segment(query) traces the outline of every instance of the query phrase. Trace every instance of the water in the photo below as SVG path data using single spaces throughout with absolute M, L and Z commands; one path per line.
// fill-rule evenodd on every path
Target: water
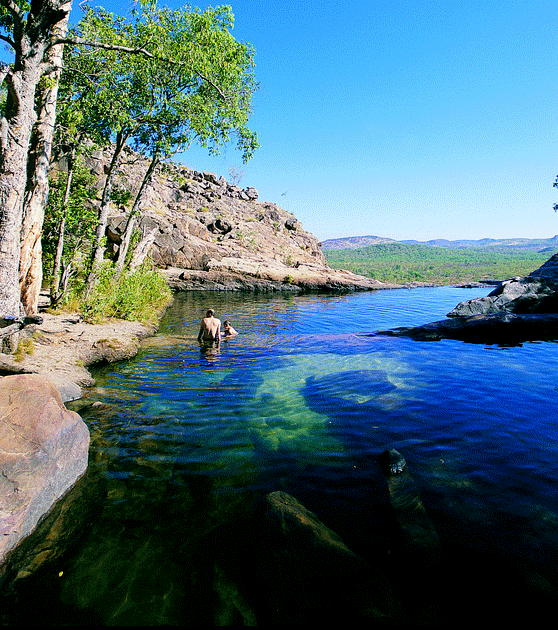
M 534 616 L 555 602 L 558 552 L 558 386 L 556 375 L 558 344 L 544 342 L 502 347 L 448 340 L 429 342 L 365 335 L 371 331 L 440 320 L 461 300 L 487 294 L 487 290 L 443 287 L 330 296 L 179 295 L 165 317 L 158 336 L 148 341 L 135 360 L 97 370 L 98 387 L 89 396 L 105 406 L 82 411 L 92 435 L 89 475 L 91 484 L 102 482 L 102 497 L 75 548 L 16 587 L 3 607 L 6 621 L 27 621 L 38 601 L 48 609 L 37 623 L 123 625 L 218 623 L 221 603 L 213 586 L 215 555 L 211 533 L 250 512 L 257 497 L 281 489 L 295 496 L 362 556 L 389 564 L 396 542 L 385 522 L 385 491 L 375 458 L 386 448 L 397 448 L 405 457 L 423 503 L 440 539 L 444 561 L 431 588 L 405 564 L 393 570 L 407 589 L 442 597 L 461 620 L 489 614 L 499 621 L 528 610 Z M 199 319 L 209 305 L 242 334 L 204 353 L 196 340 Z M 246 611 L 243 623 L 254 619 Z

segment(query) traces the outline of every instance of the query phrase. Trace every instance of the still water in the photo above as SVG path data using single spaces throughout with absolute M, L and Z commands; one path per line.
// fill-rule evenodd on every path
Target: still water
M 302 295 L 266 296 L 188 293 L 177 296 L 156 337 L 147 341 L 136 359 L 96 370 L 97 386 L 86 401 L 103 403 L 80 411 L 92 433 L 89 475 L 103 481 L 103 498 L 75 548 L 37 578 L 29 578 L 10 600 L 19 613 L 3 612 L 8 622 L 41 603 L 43 610 L 37 624 L 169 625 L 219 622 L 209 577 L 213 565 L 204 536 L 251 509 L 255 499 L 277 489 L 290 493 L 340 535 L 354 551 L 368 558 L 390 553 L 390 533 L 382 524 L 374 493 L 378 476 L 376 457 L 387 447 L 402 452 L 429 516 L 439 536 L 445 560 L 441 572 L 446 583 L 444 593 L 458 619 L 479 619 L 489 607 L 494 618 L 508 619 L 527 611 L 534 621 L 555 599 L 558 583 L 558 343 L 538 342 L 508 347 L 450 341 L 428 342 L 366 335 L 376 330 L 440 320 L 460 301 L 487 294 L 488 290 L 442 287 L 329 296 Z M 229 319 L 240 335 L 204 352 L 196 341 L 200 317 L 210 305 L 221 319 Z M 421 578 L 409 571 L 408 583 Z

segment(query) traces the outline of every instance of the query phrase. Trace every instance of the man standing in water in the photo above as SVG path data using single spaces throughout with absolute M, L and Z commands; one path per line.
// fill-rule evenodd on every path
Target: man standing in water
M 214 317 L 214 309 L 207 309 L 206 316 L 201 322 L 200 329 L 198 336 L 198 341 L 213 341 L 220 342 L 220 337 L 221 321 L 217 318 Z

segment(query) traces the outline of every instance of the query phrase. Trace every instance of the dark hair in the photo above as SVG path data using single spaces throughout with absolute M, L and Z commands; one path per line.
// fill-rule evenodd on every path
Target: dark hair
M 207 310 L 206 315 L 207 316 L 213 316 L 214 314 L 214 310 L 210 308 L 210 309 Z

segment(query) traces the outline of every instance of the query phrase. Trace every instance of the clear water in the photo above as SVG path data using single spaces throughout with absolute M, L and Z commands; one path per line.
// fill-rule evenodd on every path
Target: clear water
M 533 616 L 555 597 L 558 580 L 558 379 L 558 344 L 545 342 L 506 347 L 450 341 L 428 342 L 368 335 L 372 331 L 439 320 L 461 300 L 487 294 L 487 290 L 443 287 L 330 296 L 258 296 L 242 294 L 178 294 L 155 339 L 148 340 L 135 360 L 97 370 L 98 386 L 90 395 L 105 406 L 82 413 L 92 433 L 90 472 L 103 480 L 107 492 L 77 548 L 39 578 L 31 578 L 13 600 L 20 610 L 32 602 L 49 600 L 45 623 L 148 625 L 216 623 L 206 583 L 214 565 L 203 543 L 210 531 L 251 510 L 255 498 L 276 489 L 290 492 L 364 557 L 386 557 L 393 543 L 382 519 L 381 485 L 376 458 L 385 448 L 396 448 L 404 455 L 425 507 L 439 535 L 444 555 L 440 596 L 449 599 L 460 618 L 478 619 L 488 605 L 499 619 L 525 609 Z M 196 340 L 199 319 L 209 305 L 241 333 L 215 350 L 202 351 Z M 407 566 L 408 582 L 421 580 Z

